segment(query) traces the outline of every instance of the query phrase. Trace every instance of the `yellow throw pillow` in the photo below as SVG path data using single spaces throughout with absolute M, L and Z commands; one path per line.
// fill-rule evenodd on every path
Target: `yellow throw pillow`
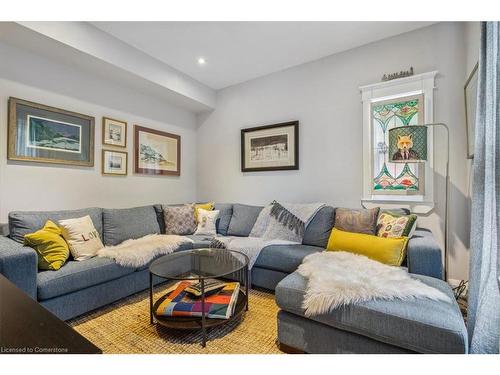
M 62 236 L 61 229 L 56 224 L 49 220 L 45 224 L 43 228 L 33 233 L 24 235 L 24 244 L 33 248 L 38 253 L 38 268 L 44 270 L 57 270 L 61 268 L 68 258 L 70 253 L 68 245 Z
M 405 256 L 408 237 L 390 238 L 385 238 L 372 235 L 348 232 L 333 228 L 327 246 L 327 251 L 344 251 L 359 254 L 388 265 L 397 266 L 401 265 Z
M 195 208 L 194 215 L 196 221 L 198 224 L 198 209 L 202 209 L 205 210 L 210 211 L 214 210 L 215 206 L 215 203 L 213 202 L 206 202 L 208 203 L 199 204 L 195 204 Z

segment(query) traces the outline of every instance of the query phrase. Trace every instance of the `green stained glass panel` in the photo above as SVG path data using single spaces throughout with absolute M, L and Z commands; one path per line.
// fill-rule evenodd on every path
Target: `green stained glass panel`
M 389 130 L 395 127 L 414 125 L 420 124 L 423 119 L 423 95 L 400 98 L 372 104 L 373 150 L 374 161 L 373 170 L 373 183 L 372 187 L 374 192 L 387 194 L 405 192 L 417 192 L 422 191 L 420 184 L 419 172 L 419 165 L 416 163 L 394 163 L 390 162 L 388 146 L 389 144 Z

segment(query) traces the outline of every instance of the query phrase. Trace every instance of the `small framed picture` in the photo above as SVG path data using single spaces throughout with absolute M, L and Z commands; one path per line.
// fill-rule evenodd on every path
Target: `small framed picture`
M 103 117 L 103 144 L 121 147 L 126 147 L 127 135 L 127 122 L 114 119 L 106 117 Z
M 299 169 L 299 155 L 298 120 L 289 122 L 243 129 L 241 131 L 241 168 L 242 172 L 272 171 L 285 170 L 295 170 Z
M 102 150 L 102 175 L 119 175 L 123 176 L 127 175 L 128 153 L 126 152 L 110 150 Z

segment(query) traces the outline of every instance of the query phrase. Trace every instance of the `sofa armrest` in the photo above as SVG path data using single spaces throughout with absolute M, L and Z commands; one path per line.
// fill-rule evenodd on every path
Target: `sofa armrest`
M 31 247 L 26 247 L 19 243 L 14 241 L 8 237 L 0 236 L 0 273 L 2 274 L 20 288 L 33 298 L 36 299 L 37 293 L 37 274 L 38 268 L 37 264 L 38 260 L 36 252 Z
M 441 250 L 434 237 L 431 231 L 424 229 L 417 229 L 413 237 L 409 240 L 407 250 L 407 261 L 408 271 L 411 273 L 423 275 L 441 279 L 443 279 L 443 270 Z

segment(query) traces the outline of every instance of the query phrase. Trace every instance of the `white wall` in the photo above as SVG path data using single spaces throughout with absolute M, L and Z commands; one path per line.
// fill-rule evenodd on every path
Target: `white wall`
M 208 114 L 199 115 L 198 148 L 198 200 L 205 200 L 245 202 L 252 204 L 264 204 L 274 199 L 297 202 L 322 201 L 336 206 L 359 207 L 362 194 L 362 112 L 359 86 L 380 81 L 383 74 L 413 67 L 417 73 L 438 69 L 435 94 L 435 120 L 447 123 L 451 130 L 450 257 L 449 278 L 460 279 L 467 278 L 468 260 L 467 178 L 463 97 L 465 68 L 464 25 L 459 23 L 443 23 L 371 44 L 218 91 L 216 110 Z M 300 120 L 300 171 L 242 173 L 240 169 L 240 128 L 269 124 L 289 120 Z M 437 206 L 434 214 L 420 219 L 420 225 L 431 228 L 443 244 L 443 235 L 445 143 L 443 133 L 435 133 L 436 172 L 435 185 Z
M 478 61 L 479 57 L 480 41 L 480 22 L 465 22 L 465 38 L 464 38 L 466 50 L 466 71 L 465 69 L 466 77 L 467 78 Z
M 179 109 L 161 101 L 113 84 L 9 45 L 0 43 L 0 132 L 3 136 L 0 148 L 0 222 L 5 222 L 9 211 L 16 210 L 47 210 L 80 208 L 92 206 L 109 207 L 130 207 L 143 204 L 194 201 L 196 193 L 196 119 L 192 113 Z M 95 166 L 91 168 L 7 161 L 7 103 L 9 95 L 93 116 L 96 120 L 95 135 Z M 180 177 L 150 177 L 133 174 L 133 127 L 134 123 L 182 135 L 182 169 Z M 101 163 L 102 115 L 128 121 L 127 150 L 129 154 L 128 177 L 101 176 Z
M 465 45 L 465 61 L 464 82 L 465 83 L 479 59 L 480 39 L 480 22 L 466 22 L 464 27 L 465 35 L 464 39 Z M 471 203 L 473 181 L 472 174 L 472 159 L 468 159 L 465 164 L 467 172 L 467 176 L 468 182 L 466 195 L 468 200 L 467 209 L 467 215 L 470 225 L 471 209 L 472 201 Z M 473 136 L 468 142 L 474 142 Z

